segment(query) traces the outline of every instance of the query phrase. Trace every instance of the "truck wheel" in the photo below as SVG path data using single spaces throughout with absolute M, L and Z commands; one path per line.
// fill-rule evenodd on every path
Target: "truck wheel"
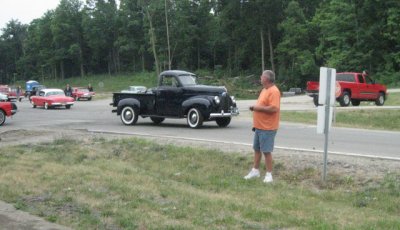
M 4 121 L 5 123 L 6 117 L 5 112 L 2 110 L 0 110 L 0 126 L 3 125 Z
M 122 123 L 126 125 L 133 125 L 137 122 L 138 118 L 138 109 L 131 106 L 126 106 L 122 108 L 121 115 L 120 115 Z
M 313 102 L 315 106 L 318 106 L 319 102 L 318 104 L 318 96 L 313 96 Z
M 360 104 L 360 100 L 352 99 L 351 102 L 353 106 L 359 106 Z
M 199 110 L 200 109 L 194 108 L 192 108 L 188 111 L 187 116 L 187 122 L 191 129 L 192 128 L 198 128 L 202 126 L 203 120 L 203 116 Z
M 350 101 L 351 101 L 349 92 L 345 91 L 344 93 L 343 91 L 343 94 L 339 99 L 340 106 L 345 107 L 349 106 L 350 105 Z
M 229 117 L 224 117 L 222 118 L 216 118 L 216 123 L 217 123 L 219 127 L 226 127 L 230 124 L 231 118 Z
M 375 102 L 375 103 L 377 106 L 381 106 L 384 105 L 385 99 L 385 98 L 383 93 L 379 93 L 379 95 Z
M 150 117 L 150 118 L 153 122 L 153 123 L 158 125 L 158 124 L 162 123 L 165 119 L 165 118 L 154 117 Z

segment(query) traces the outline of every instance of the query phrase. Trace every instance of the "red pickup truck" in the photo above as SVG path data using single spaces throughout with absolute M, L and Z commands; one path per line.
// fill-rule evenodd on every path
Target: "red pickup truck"
M 0 127 L 5 121 L 7 116 L 11 116 L 15 114 L 17 111 L 17 107 L 15 103 L 11 102 L 0 102 Z
M 375 105 L 382 106 L 386 100 L 387 94 L 387 90 L 386 86 L 379 84 L 375 83 L 367 74 L 354 72 L 343 72 L 336 74 L 336 80 L 340 87 L 340 92 L 337 93 L 338 97 L 336 99 L 340 104 L 342 106 L 349 106 L 350 102 L 351 102 L 353 106 L 359 106 L 361 101 L 375 101 Z M 309 96 L 312 97 L 315 105 L 318 106 L 318 100 L 319 82 L 309 81 L 307 85 L 306 91 Z

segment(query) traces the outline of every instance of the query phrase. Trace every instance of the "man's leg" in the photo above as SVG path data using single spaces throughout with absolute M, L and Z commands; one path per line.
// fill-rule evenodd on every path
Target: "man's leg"
M 265 160 L 266 170 L 267 171 L 263 182 L 266 183 L 268 183 L 273 182 L 272 173 L 272 154 L 271 152 L 268 152 L 264 153 Z
M 255 151 L 254 155 L 254 159 L 253 168 L 258 169 L 259 169 L 259 167 L 262 155 L 260 151 Z
M 272 153 L 268 152 L 266 153 L 264 153 L 265 160 L 266 170 L 267 172 L 271 173 L 273 168 L 272 161 Z

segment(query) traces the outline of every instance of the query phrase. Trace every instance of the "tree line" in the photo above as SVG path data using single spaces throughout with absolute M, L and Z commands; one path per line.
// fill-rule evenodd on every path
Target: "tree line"
M 9 20 L 0 37 L 0 83 L 12 82 L 16 80 L 39 79 L 43 78 L 60 80 L 71 77 L 98 74 L 112 74 L 142 71 L 154 71 L 159 72 L 166 69 L 183 69 L 193 71 L 200 69 L 221 70 L 229 76 L 237 76 L 244 73 L 253 73 L 258 74 L 264 69 L 271 69 L 277 72 L 279 82 L 287 88 L 302 85 L 306 81 L 318 77 L 319 66 L 335 67 L 338 71 L 357 71 L 368 70 L 386 83 L 400 84 L 400 2 L 396 0 L 220 0 L 121 0 L 117 2 L 113 0 L 60 0 L 58 7 L 48 11 L 41 17 L 34 20 L 29 24 L 22 24 L 17 20 Z

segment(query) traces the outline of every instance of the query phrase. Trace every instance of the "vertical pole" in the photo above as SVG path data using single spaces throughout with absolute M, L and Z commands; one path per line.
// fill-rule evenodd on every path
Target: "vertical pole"
M 325 105 L 325 123 L 324 132 L 325 136 L 324 153 L 324 158 L 323 175 L 322 177 L 323 181 L 326 181 L 327 167 L 327 157 L 328 145 L 329 135 L 330 111 L 331 107 L 330 102 L 331 95 L 330 95 L 332 84 L 331 86 L 332 69 L 328 68 L 327 77 L 327 85 Z

